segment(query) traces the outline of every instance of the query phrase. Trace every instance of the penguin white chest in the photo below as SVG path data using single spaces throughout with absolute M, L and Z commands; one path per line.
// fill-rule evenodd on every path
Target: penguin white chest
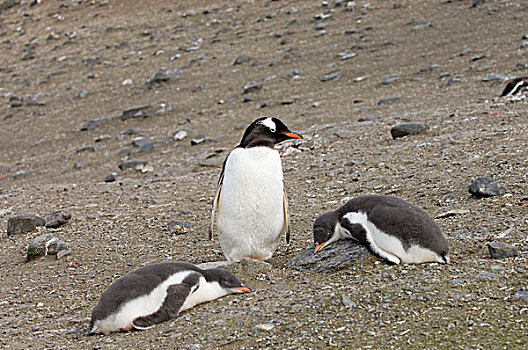
M 229 260 L 239 260 L 246 257 L 269 259 L 277 247 L 284 224 L 283 179 L 281 160 L 278 151 L 267 147 L 253 147 L 248 149 L 238 148 L 232 151 L 226 161 L 219 206 L 218 221 L 218 231 L 220 243 L 225 256 Z

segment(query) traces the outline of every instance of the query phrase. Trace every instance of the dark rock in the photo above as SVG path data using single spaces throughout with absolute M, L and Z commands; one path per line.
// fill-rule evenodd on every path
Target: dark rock
M 8 218 L 7 229 L 7 235 L 10 236 L 16 234 L 30 232 L 34 230 L 38 227 L 45 226 L 46 222 L 44 219 L 36 215 L 28 214 L 22 214 L 24 215 L 19 215 L 12 217 Z
M 234 65 L 236 65 L 248 62 L 250 58 L 248 57 L 250 56 L 241 55 L 236 58 L 233 64 Z
M 13 175 L 13 179 L 15 179 L 25 176 L 29 174 L 30 173 L 24 170 L 22 170 L 17 172 Z
M 71 215 L 69 214 L 57 211 L 54 211 L 45 216 L 45 226 L 48 228 L 57 228 L 65 224 L 71 219 Z
M 473 56 L 470 58 L 470 62 L 471 60 L 472 62 L 480 60 L 485 58 L 488 56 L 485 54 L 481 54 Z
M 499 185 L 489 178 L 484 177 L 480 177 L 475 179 L 471 185 L 469 189 L 470 193 L 477 197 L 482 197 L 501 196 L 506 193 L 506 189 Z
M 196 136 L 191 139 L 191 145 L 197 145 L 202 143 L 205 142 L 206 138 L 205 135 L 201 134 Z
M 154 77 L 146 81 L 147 86 L 150 88 L 154 86 L 156 86 L 164 82 L 167 82 L 173 80 L 177 80 L 183 75 L 184 71 L 180 69 L 162 69 L 154 75 Z
M 95 77 L 95 73 L 93 72 L 88 72 L 87 74 L 87 78 L 90 79 L 96 78 Z
M 448 80 L 448 82 L 444 85 L 446 86 L 448 86 L 459 83 L 462 81 L 460 79 L 456 77 L 453 77 Z
M 75 162 L 73 165 L 73 169 L 77 169 L 85 167 L 88 164 L 85 162 L 80 161 L 82 162 Z
M 368 249 L 364 246 L 352 240 L 339 240 L 321 250 L 316 254 L 314 254 L 314 248 L 308 248 L 294 257 L 286 266 L 289 268 L 303 271 L 310 270 L 318 272 L 328 272 L 351 267 L 358 263 L 363 261 L 364 258 L 370 255 Z
M 386 85 L 390 84 L 394 82 L 399 79 L 400 74 L 392 74 L 388 76 L 387 76 L 382 79 L 381 84 Z
M 109 135 L 103 135 L 96 137 L 94 140 L 94 142 L 98 143 L 103 141 L 111 139 L 111 136 Z M 98 150 L 98 145 L 92 147 L 93 152 Z
M 362 122 L 378 120 L 379 118 L 379 116 L 371 115 L 370 116 L 366 116 L 359 119 L 358 118 L 358 122 Z
M 287 76 L 288 78 L 292 78 L 300 74 L 300 70 L 298 69 L 294 69 L 294 70 L 288 73 Z
M 392 96 L 392 97 L 383 98 L 378 101 L 377 104 L 379 106 L 381 106 L 385 104 L 391 103 L 399 99 L 400 98 L 396 96 Z
M 243 93 L 245 94 L 256 91 L 262 89 L 263 86 L 262 83 L 258 82 L 249 82 L 245 84 L 243 88 Z
M 181 235 L 185 234 L 189 232 L 189 229 L 193 226 L 189 223 L 181 220 L 171 220 L 168 225 L 167 232 L 172 233 L 177 235 Z
M 294 103 L 295 101 L 295 99 L 293 98 L 287 98 L 285 99 L 280 102 L 282 106 L 283 105 L 289 105 Z
M 418 134 L 426 130 L 427 126 L 423 124 L 419 123 L 404 123 L 393 126 L 390 131 L 393 138 L 394 139 L 412 134 Z
M 434 65 L 426 66 L 421 66 L 419 70 L 420 73 L 423 73 L 432 71 L 434 69 L 439 67 L 439 65 L 437 64 L 432 64 Z
M 242 98 L 242 102 L 250 102 L 254 100 L 254 95 L 252 94 L 244 94 Z
M 87 90 L 83 89 L 81 89 L 76 96 L 76 98 L 81 99 L 87 96 L 88 92 Z
M 342 75 L 342 72 L 338 70 L 326 74 L 321 77 L 320 80 L 323 82 L 331 81 L 332 80 L 336 81 L 340 79 Z
M 37 258 L 41 256 L 52 255 L 56 255 L 56 258 L 59 259 L 70 254 L 71 250 L 66 242 L 60 240 L 55 237 L 51 234 L 46 234 L 38 237 L 33 240 L 29 245 L 27 249 L 26 261 L 28 262 Z
M 274 101 L 272 100 L 266 100 L 262 102 L 260 106 L 260 108 L 264 108 L 269 106 L 273 104 Z
M 138 132 L 138 130 L 134 128 L 130 129 L 128 129 L 120 132 L 119 135 L 120 139 L 121 138 L 128 135 L 136 135 Z
M 109 183 L 114 182 L 118 179 L 118 175 L 116 173 L 112 173 L 112 174 L 107 175 L 103 181 L 106 183 Z
M 151 138 L 147 137 L 139 136 L 141 137 L 137 137 L 132 140 L 132 146 L 136 148 L 144 149 L 152 149 L 153 147 L 153 141 Z
M 145 159 L 131 159 L 129 160 L 124 160 L 118 167 L 122 170 L 131 169 L 129 168 L 135 169 L 139 169 L 137 168 L 143 166 L 149 162 Z
M 519 251 L 518 247 L 512 246 L 508 244 L 501 242 L 495 241 L 487 244 L 490 257 L 490 258 L 497 259 L 512 257 L 518 255 Z
M 122 121 L 132 118 L 144 116 L 143 112 L 142 111 L 151 107 L 151 105 L 149 104 L 142 104 L 144 105 L 140 105 L 129 108 L 123 111 L 121 118 Z
M 81 126 L 80 130 L 83 131 L 92 130 L 104 123 L 108 121 L 108 118 L 99 118 L 101 119 L 92 120 L 85 123 Z
M 93 146 L 83 146 L 75 148 L 75 152 L 77 153 L 81 153 L 87 151 L 96 151 L 96 148 Z
M 473 0 L 472 7 L 476 7 L 481 4 L 485 3 L 488 0 Z

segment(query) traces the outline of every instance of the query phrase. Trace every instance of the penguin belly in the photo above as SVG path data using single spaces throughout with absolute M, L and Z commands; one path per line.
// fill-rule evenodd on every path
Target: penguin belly
M 284 224 L 283 197 L 283 178 L 281 160 L 278 151 L 267 147 L 253 147 L 251 148 L 237 148 L 230 153 L 225 165 L 219 208 L 218 227 L 218 234 L 221 247 L 227 259 L 237 261 L 247 257 L 265 260 L 271 257 L 278 246 L 280 237 Z
M 196 273 L 189 271 L 182 271 L 174 274 L 157 286 L 149 293 L 127 301 L 120 305 L 112 312 L 108 314 L 105 318 L 92 320 L 93 324 L 91 333 L 104 333 L 115 332 L 125 330 L 130 330 L 135 327 L 133 323 L 135 319 L 153 314 L 160 309 L 167 295 L 167 289 L 172 285 L 181 283 L 189 274 Z M 104 293 L 95 309 L 109 309 L 115 301 L 108 299 L 112 296 L 120 294 L 120 291 L 114 291 L 106 297 Z M 123 287 L 134 288 L 133 284 L 134 280 L 129 280 L 129 285 Z M 141 283 L 140 279 L 139 275 L 137 283 Z M 110 286 L 109 290 L 114 287 Z M 123 291 L 124 294 L 128 292 Z
M 373 223 L 368 219 L 367 214 L 360 212 L 349 212 L 343 216 L 352 224 L 358 224 L 362 225 L 366 232 L 365 237 L 367 243 L 374 253 L 394 264 L 407 263 L 413 263 L 438 262 L 443 263 L 444 259 L 438 254 L 429 248 L 421 246 L 412 242 L 404 242 L 398 237 L 389 232 L 385 232 L 381 230 Z

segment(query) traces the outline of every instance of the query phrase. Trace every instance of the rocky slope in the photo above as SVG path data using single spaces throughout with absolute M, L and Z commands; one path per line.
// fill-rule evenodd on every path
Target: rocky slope
M 527 99 L 497 99 L 507 79 L 528 74 L 528 7 L 523 1 L 177 1 L 41 1 L 2 1 L 0 5 L 0 217 L 2 221 L 0 281 L 0 343 L 3 348 L 270 348 L 524 348 L 528 342 L 527 197 Z M 306 137 L 303 143 L 286 146 L 283 161 L 293 227 L 291 246 L 282 245 L 268 265 L 247 262 L 233 268 L 241 280 L 255 291 L 252 295 L 231 296 L 191 309 L 174 320 L 147 331 L 85 337 L 90 313 L 104 289 L 118 277 L 143 264 L 173 259 L 199 264 L 223 259 L 217 239 L 207 240 L 210 206 L 225 155 L 238 141 L 246 125 L 261 115 L 275 116 Z M 285 267 L 295 256 L 312 245 L 311 224 L 320 213 L 338 207 L 350 197 L 370 193 L 394 194 L 426 209 L 436 220 L 451 243 L 451 265 L 392 266 L 372 256 L 347 268 L 325 272 L 299 271 Z M 8 218 L 21 214 L 48 214 L 55 211 L 71 214 L 71 220 L 57 228 L 39 228 L 31 232 L 6 235 Z M 25 263 L 26 249 L 34 237 L 49 233 L 68 244 L 72 253 L 60 259 L 48 255 Z M 507 190 L 502 196 L 477 198 L 467 191 L 476 177 L 489 177 Z M 490 260 L 487 245 L 496 240 L 521 249 L 516 257 Z M 390 129 L 404 121 L 427 125 L 422 133 L 392 139 Z

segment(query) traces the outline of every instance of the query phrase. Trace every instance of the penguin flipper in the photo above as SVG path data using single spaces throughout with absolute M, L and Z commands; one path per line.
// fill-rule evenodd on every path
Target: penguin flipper
M 289 219 L 288 200 L 285 188 L 284 190 L 283 188 L 283 232 L 286 232 L 286 241 L 288 245 L 290 242 L 290 224 Z
M 132 323 L 135 329 L 144 330 L 151 328 L 156 325 L 169 320 L 177 316 L 184 303 L 191 291 L 192 286 L 185 284 L 175 284 L 169 286 L 167 289 L 167 294 L 160 308 L 155 312 L 149 315 L 139 317 L 133 320 Z
M 211 240 L 214 232 L 215 215 L 217 212 L 219 216 L 220 210 L 220 197 L 222 189 L 223 181 L 224 177 L 225 165 L 227 158 L 226 159 L 223 164 L 222 171 L 217 185 L 217 189 L 216 194 L 213 200 L 212 210 L 211 215 L 211 220 L 209 230 L 209 240 Z
M 222 184 L 219 184 L 216 194 L 213 201 L 211 216 L 211 219 L 209 231 L 209 240 L 211 240 L 213 235 L 216 216 L 215 214 L 220 212 L 220 197 L 222 189 Z

